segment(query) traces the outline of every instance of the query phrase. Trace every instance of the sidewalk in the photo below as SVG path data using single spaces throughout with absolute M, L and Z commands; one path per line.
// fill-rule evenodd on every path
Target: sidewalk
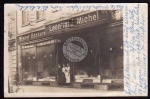
M 120 96 L 124 96 L 124 92 L 119 90 L 105 90 L 89 89 L 84 89 L 86 88 L 82 89 L 76 88 L 60 87 L 43 86 L 28 85 L 22 85 L 18 87 L 22 88 L 24 91 L 24 93 L 15 93 L 5 94 L 5 97 L 105 97 Z
M 25 93 L 42 93 L 40 92 L 45 93 L 71 93 L 69 92 L 75 93 L 84 92 L 82 93 L 86 93 L 90 92 L 88 93 L 95 92 L 99 92 L 97 93 L 102 92 L 113 92 L 113 91 L 117 92 L 121 92 L 120 88 L 119 90 L 106 90 L 108 91 L 93 89 L 84 89 L 86 88 L 82 89 L 74 88 L 64 87 L 66 86 L 61 87 L 57 87 L 43 86 L 35 86 L 31 85 L 33 86 L 29 85 L 21 85 L 20 88 L 23 88 Z

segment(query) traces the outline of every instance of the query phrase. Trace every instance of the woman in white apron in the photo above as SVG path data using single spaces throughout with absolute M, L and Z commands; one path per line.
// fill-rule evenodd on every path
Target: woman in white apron
M 65 72 L 66 79 L 66 83 L 70 83 L 70 67 L 68 63 L 66 67 L 65 66 L 66 74 Z

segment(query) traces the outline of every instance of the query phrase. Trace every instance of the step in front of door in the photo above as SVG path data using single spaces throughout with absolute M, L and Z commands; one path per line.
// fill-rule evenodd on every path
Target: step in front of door
M 94 84 L 94 89 L 105 90 L 110 90 L 123 89 L 123 84 L 109 84 L 105 83 L 107 84 Z
M 109 86 L 106 84 L 95 84 L 94 87 L 94 89 L 105 90 L 109 90 Z
M 57 82 L 50 82 L 50 86 L 53 87 L 58 87 L 59 86 Z

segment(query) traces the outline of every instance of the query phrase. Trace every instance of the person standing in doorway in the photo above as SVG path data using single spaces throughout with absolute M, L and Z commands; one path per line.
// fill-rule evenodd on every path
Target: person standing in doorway
M 62 71 L 63 69 L 62 67 L 62 70 L 60 65 L 58 65 L 58 70 L 57 77 L 57 81 L 60 87 L 61 86 L 62 86 L 66 84 L 66 80 L 64 72 Z
M 66 76 L 66 68 L 65 64 L 63 64 L 62 71 L 63 72 L 65 73 Z
M 70 83 L 70 67 L 68 63 L 67 64 L 66 68 L 65 66 L 66 73 L 65 77 L 66 75 L 66 83 Z

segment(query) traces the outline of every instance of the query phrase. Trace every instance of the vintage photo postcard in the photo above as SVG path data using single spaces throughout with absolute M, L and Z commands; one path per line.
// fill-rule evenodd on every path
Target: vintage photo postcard
M 116 96 L 120 97 L 127 96 L 148 96 L 148 4 L 144 3 L 116 3 L 118 4 L 110 3 L 85 3 L 81 4 L 75 3 L 63 4 L 52 4 L 5 4 L 4 7 L 4 96 L 7 97 L 111 97 Z

